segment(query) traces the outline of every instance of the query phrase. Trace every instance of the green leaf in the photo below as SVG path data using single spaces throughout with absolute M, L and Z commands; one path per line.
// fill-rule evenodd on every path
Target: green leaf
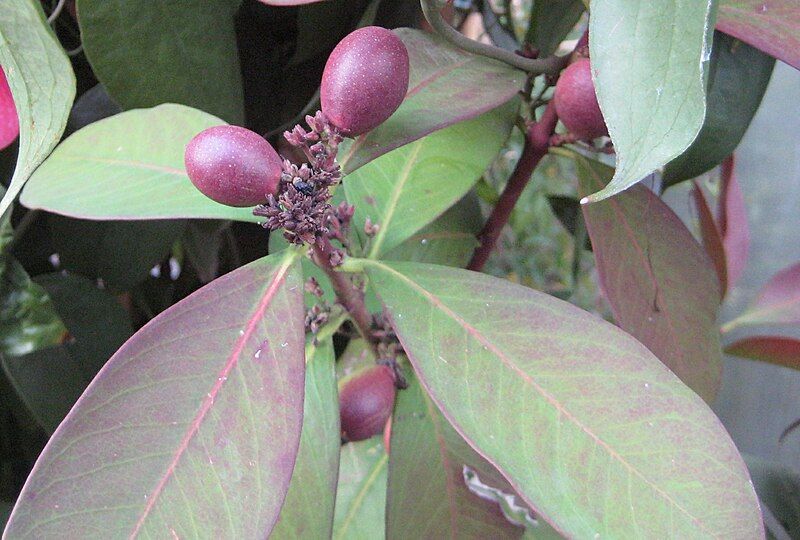
M 681 181 L 694 178 L 714 168 L 735 150 L 745 133 L 760 104 L 770 79 L 774 65 L 774 59 L 738 40 L 720 32 L 715 32 L 709 74 L 706 117 L 702 129 L 693 143 L 684 153 L 666 165 L 662 179 L 665 186 L 670 186 Z
M 77 7 L 84 50 L 96 76 L 106 87 L 110 95 L 125 109 L 150 107 L 164 103 L 180 103 L 198 108 L 236 124 L 243 123 L 243 94 L 234 23 L 234 16 L 240 0 L 198 0 L 135 2 L 124 0 L 77 0 Z
M 757 492 L 763 505 L 771 510 L 791 539 L 800 537 L 800 474 L 793 468 L 777 463 L 771 462 L 752 456 L 745 456 L 746 461 Z
M 480 231 L 483 220 L 478 200 L 474 193 L 469 193 L 434 221 L 410 237 L 403 243 L 387 252 L 382 258 L 387 260 L 425 262 L 457 267 L 465 267 L 478 243 L 476 236 Z
M 333 540 L 371 540 L 384 537 L 385 524 L 384 523 L 387 479 L 387 470 L 388 456 L 385 451 L 380 437 L 354 443 L 342 445 L 336 497 Z
M 481 482 L 506 486 L 505 482 L 489 463 L 472 450 L 441 414 L 422 388 L 416 378 L 411 375 L 408 388 L 399 392 L 392 421 L 387 502 L 387 539 L 424 538 L 521 538 L 525 528 L 514 525 L 506 519 L 497 503 L 485 500 L 470 490 L 465 480 L 465 467 L 478 472 Z
M 148 277 L 150 270 L 168 255 L 173 244 L 181 235 L 186 228 L 186 220 L 128 221 L 106 221 L 102 222 L 79 220 L 56 215 L 48 215 L 53 247 L 58 254 L 62 268 L 82 275 L 86 277 L 103 279 L 111 288 L 118 290 L 128 290 Z
M 629 538 L 762 537 L 763 529 L 757 500 L 744 465 L 734 445 L 713 412 L 640 343 L 612 325 L 565 302 L 497 278 L 453 268 L 413 263 L 391 263 L 362 260 L 366 273 L 384 303 L 393 326 L 423 385 L 456 430 L 508 479 L 525 501 L 565 535 L 578 538 L 611 537 Z
M 475 119 L 457 124 L 397 149 L 368 164 L 345 178 L 344 186 L 348 202 L 356 207 L 356 223 L 363 223 L 367 217 L 380 226 L 378 233 L 372 238 L 369 248 L 369 257 L 379 257 L 409 238 L 439 216 L 469 191 L 490 164 L 508 137 L 516 116 L 518 102 L 513 100 L 507 104 Z
M 583 206 L 583 214 L 591 240 L 602 287 L 618 325 L 643 343 L 684 382 L 708 402 L 712 403 L 720 386 L 722 371 L 722 356 L 716 320 L 721 299 L 719 281 L 711 259 L 677 215 L 649 189 L 643 186 L 637 186 L 611 199 Z M 584 195 L 601 189 L 612 176 L 612 168 L 573 153 L 580 182 L 580 192 Z
M 534 1 L 530 16 L 530 21 L 524 42 L 529 43 L 539 50 L 540 56 L 544 57 L 554 53 L 561 42 L 574 27 L 585 10 L 582 0 L 553 0 L 543 1 Z
M 199 131 L 223 123 L 220 119 L 187 106 L 168 104 L 148 109 L 128 111 L 88 125 L 65 140 L 34 174 L 22 194 L 21 201 L 26 206 L 78 218 L 101 220 L 105 219 L 118 220 L 187 218 L 214 218 L 258 222 L 251 209 L 227 207 L 206 197 L 193 186 L 184 170 L 184 147 Z
M 718 29 L 739 39 L 800 70 L 800 12 L 797 8 L 796 0 L 719 0 L 719 18 L 717 24 Z
M 338 406 L 338 391 L 334 369 L 335 360 L 332 342 L 330 337 L 317 346 L 311 343 L 306 346 L 306 370 L 303 424 L 299 450 L 290 485 L 279 518 L 269 538 L 275 539 L 314 538 L 330 538 L 333 524 L 334 509 L 341 443 Z
M 46 22 L 45 17 L 38 0 L 4 0 L 4 6 L 0 13 L 0 64 L 5 72 L 11 89 L 19 118 L 20 130 L 19 152 L 15 169 L 9 188 L 0 201 L 0 216 L 6 212 L 29 177 L 55 146 L 63 133 L 75 95 L 75 78 L 68 58 Z
M 708 56 L 710 52 L 710 30 L 713 26 L 713 0 L 666 0 L 658 2 L 641 2 L 637 0 L 594 0 L 591 7 L 590 30 L 590 49 L 597 96 L 616 151 L 617 167 L 613 180 L 602 190 L 588 197 L 589 201 L 596 202 L 620 192 L 635 184 L 685 151 L 695 139 L 703 124 L 705 113 L 705 82 Z
M 407 47 L 410 58 L 410 73 L 409 88 L 403 104 L 387 121 L 370 132 L 343 146 L 339 157 L 344 171 L 348 174 L 374 159 L 396 148 L 403 146 L 437 130 L 475 117 L 501 106 L 513 98 L 521 88 L 524 80 L 524 74 L 496 61 L 468 53 L 451 45 L 439 37 L 423 31 L 404 28 L 396 31 Z
M 79 536 L 122 537 L 167 537 L 266 538 L 277 519 L 289 485 L 301 437 L 305 368 L 302 294 L 297 249 L 261 259 L 218 279 L 164 311 L 126 342 L 94 379 L 49 442 L 24 486 L 4 535 L 15 538 L 61 537 L 68 530 Z
M 46 291 L 39 285 L 31 281 L 26 271 L 18 261 L 9 255 L 2 254 L 0 258 L 0 354 L 12 356 L 22 355 L 60 343 L 64 337 L 66 329 Z

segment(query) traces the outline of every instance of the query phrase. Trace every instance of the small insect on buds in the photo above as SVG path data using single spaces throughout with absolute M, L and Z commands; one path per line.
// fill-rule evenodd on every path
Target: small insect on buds
M 185 152 L 185 164 L 189 178 L 198 190 L 211 199 L 228 206 L 241 207 L 255 206 L 266 201 L 268 194 L 276 194 L 282 173 L 282 160 L 272 146 L 258 134 L 245 128 L 234 126 L 216 126 L 202 131 L 189 142 Z
M 371 26 L 356 30 L 347 36 L 335 47 L 326 64 L 321 83 L 321 100 L 322 110 L 332 124 L 346 136 L 356 136 L 371 130 L 387 120 L 401 104 L 408 89 L 409 73 L 409 54 L 404 44 L 392 31 L 379 27 Z
M 376 365 L 356 373 L 344 381 L 340 387 L 339 396 L 341 427 L 343 438 L 348 441 L 360 441 L 381 433 L 392 412 L 396 391 L 394 373 L 391 367 L 384 365 Z
M 556 85 L 554 96 L 554 104 L 559 118 L 569 131 L 580 139 L 592 139 L 608 134 L 608 130 L 604 120 L 598 102 L 592 78 L 590 59 L 580 59 L 569 65 L 561 74 Z
M 4 72 L 0 68 L 0 150 L 6 148 L 16 139 L 19 134 L 19 120 L 12 94 Z

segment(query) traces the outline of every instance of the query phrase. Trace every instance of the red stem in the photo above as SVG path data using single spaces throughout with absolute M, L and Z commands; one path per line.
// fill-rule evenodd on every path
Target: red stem
M 334 248 L 327 237 L 321 237 L 317 243 L 312 244 L 313 260 L 326 274 L 330 279 L 338 301 L 349 314 L 362 336 L 374 347 L 375 340 L 372 335 L 372 318 L 365 304 L 363 292 L 355 286 L 346 274 L 336 271 L 330 261 Z
M 550 146 L 550 137 L 554 134 L 558 119 L 552 100 L 547 106 L 540 120 L 529 124 L 527 131 L 521 156 L 503 192 L 478 237 L 480 244 L 475 251 L 467 269 L 475 271 L 480 271 L 488 260 L 504 227 L 507 222 L 516 203 L 529 181 L 536 166 L 547 153 Z

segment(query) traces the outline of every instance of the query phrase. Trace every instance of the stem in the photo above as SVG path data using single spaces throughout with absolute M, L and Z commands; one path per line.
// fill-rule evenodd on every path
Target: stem
M 345 273 L 336 271 L 331 264 L 330 258 L 334 249 L 327 237 L 320 237 L 317 243 L 312 244 L 313 258 L 314 262 L 323 270 L 330 279 L 338 301 L 348 313 L 364 339 L 374 348 L 375 341 L 372 335 L 372 317 L 365 305 L 363 292 L 356 287 Z
M 504 190 L 482 230 L 478 236 L 480 244 L 476 249 L 467 268 L 474 271 L 480 271 L 487 261 L 516 203 L 530 179 L 535 168 L 548 151 L 550 137 L 554 133 L 558 119 L 552 100 L 547 106 L 541 119 L 529 125 L 526 134 L 522 154 Z
M 426 19 L 433 29 L 444 38 L 456 46 L 469 52 L 495 59 L 527 72 L 538 74 L 556 74 L 566 65 L 569 60 L 568 56 L 561 57 L 553 56 L 542 59 L 532 59 L 523 57 L 513 52 L 490 45 L 477 42 L 461 34 L 447 23 L 442 16 L 436 0 L 420 0 L 423 13 Z

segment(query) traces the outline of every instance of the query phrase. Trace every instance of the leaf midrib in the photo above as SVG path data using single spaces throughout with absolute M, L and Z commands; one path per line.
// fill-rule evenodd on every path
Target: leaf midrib
M 694 516 L 659 487 L 644 476 L 640 471 L 627 461 L 607 443 L 596 434 L 568 410 L 553 396 L 537 383 L 533 378 L 520 368 L 488 339 L 475 328 L 444 304 L 441 300 L 419 284 L 398 271 L 377 261 L 369 261 L 369 265 L 380 268 L 395 275 L 427 299 L 432 306 L 439 309 L 446 315 L 452 319 L 477 341 L 496 355 L 501 362 L 518 375 L 520 379 L 531 387 L 548 403 L 567 419 L 587 435 L 600 447 L 605 449 L 609 457 L 618 462 L 625 468 L 639 478 L 659 496 L 686 516 L 702 530 L 710 534 L 703 526 L 702 521 Z M 520 494 L 532 508 L 536 506 L 521 489 L 517 489 Z M 466 437 L 465 438 L 477 452 L 491 463 L 490 459 Z M 498 467 L 509 482 L 516 488 L 516 482 Z M 447 416 L 446 408 L 439 406 L 443 413 Z M 448 418 L 454 426 L 457 424 Z

